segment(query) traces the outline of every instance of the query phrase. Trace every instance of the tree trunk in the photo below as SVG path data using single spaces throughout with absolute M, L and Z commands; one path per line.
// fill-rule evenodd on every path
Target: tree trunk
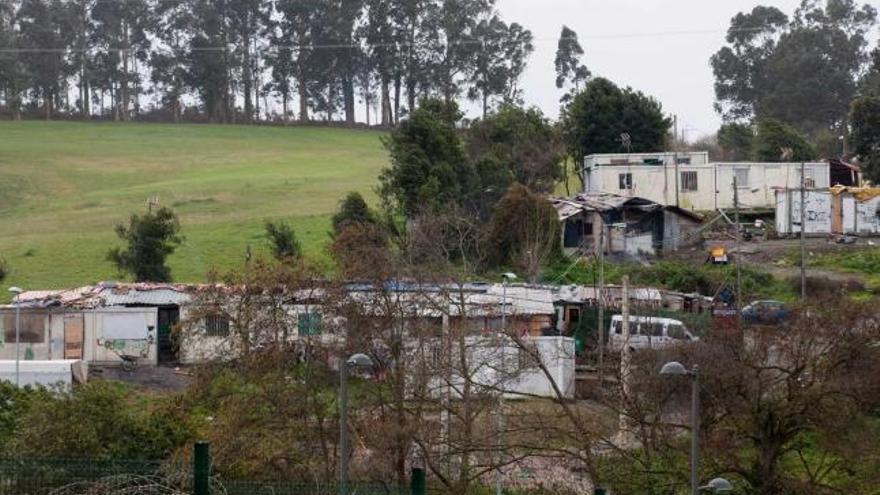
M 44 96 L 43 100 L 44 106 L 45 118 L 47 121 L 51 119 L 53 95 L 51 94 L 51 90 L 48 88 L 44 88 Z
M 244 47 L 243 59 L 242 63 L 244 100 L 244 119 L 245 123 L 251 123 L 253 116 L 253 102 L 252 98 L 253 84 L 253 73 L 251 63 L 251 45 L 249 37 L 246 36 L 243 43 Z
M 345 116 L 346 123 L 351 124 L 355 124 L 355 106 L 354 83 L 350 75 L 346 74 L 342 79 Z
M 308 105 L 308 93 L 306 83 L 301 76 L 298 81 L 299 110 L 299 120 L 302 122 L 309 122 Z
M 130 41 L 130 36 L 128 26 L 124 21 L 122 26 L 124 38 L 124 49 L 122 52 L 122 65 L 123 65 L 121 85 L 121 100 L 120 104 L 121 108 L 121 121 L 129 121 L 129 97 L 130 99 L 128 82 L 129 76 Z
M 394 98 L 394 124 L 397 125 L 399 124 L 400 114 L 400 104 L 402 83 L 400 74 L 399 73 L 395 79 L 394 86 L 395 95 Z
M 383 74 L 381 84 L 381 103 L 382 109 L 381 114 L 381 125 L 387 127 L 391 127 L 393 123 L 392 120 L 392 111 L 390 99 L 390 87 L 389 89 L 390 82 L 387 77 Z
M 254 92 L 255 114 L 255 121 L 261 121 L 260 96 L 261 85 L 260 68 L 260 62 L 259 53 L 256 47 L 256 40 L 254 41 L 253 64 Z
M 482 93 L 482 111 L 483 119 L 485 120 L 488 110 L 488 91 L 484 90 Z
M 288 102 L 289 96 L 287 91 L 282 93 L 282 110 L 283 114 L 282 117 L 284 124 L 288 123 Z
M 408 78 L 407 85 L 408 110 L 410 114 L 415 110 L 416 106 L 416 86 L 415 82 L 412 78 Z
M 371 99 L 368 89 L 364 97 L 365 103 L 365 107 L 366 125 L 369 127 L 371 124 L 371 117 L 370 113 Z

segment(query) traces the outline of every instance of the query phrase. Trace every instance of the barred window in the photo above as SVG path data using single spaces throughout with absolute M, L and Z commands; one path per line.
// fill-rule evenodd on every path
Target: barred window
M 229 319 L 223 315 L 215 314 L 213 315 L 209 315 L 205 317 L 205 321 L 206 335 L 213 337 L 223 337 L 228 336 L 230 323 Z
M 632 173 L 620 173 L 619 176 L 619 189 L 624 190 L 631 190 L 633 187 Z
M 320 334 L 322 318 L 322 314 L 316 311 L 304 313 L 299 313 L 297 317 L 298 321 L 298 332 L 300 336 L 315 335 Z
M 698 177 L 696 171 L 682 171 L 681 174 L 681 191 L 698 191 Z

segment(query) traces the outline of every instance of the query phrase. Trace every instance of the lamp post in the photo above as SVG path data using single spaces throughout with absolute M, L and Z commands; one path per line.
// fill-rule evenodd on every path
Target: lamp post
M 367 355 L 360 353 L 352 354 L 347 360 L 339 363 L 340 382 L 339 395 L 340 430 L 339 449 L 340 480 L 339 495 L 348 495 L 348 460 L 349 450 L 348 427 L 347 423 L 348 419 L 348 393 L 347 389 L 348 375 L 349 368 L 354 369 L 372 369 L 373 365 L 372 359 Z
M 506 331 L 507 299 L 507 288 L 510 282 L 517 279 L 517 275 L 511 272 L 502 273 L 503 280 L 502 289 L 502 303 L 501 328 L 498 341 L 500 352 L 500 367 L 502 371 L 502 380 L 498 383 L 502 386 L 499 395 L 499 399 L 497 414 L 497 433 L 498 465 L 496 466 L 495 495 L 502 495 L 503 489 L 503 482 L 501 469 L 500 465 L 503 458 L 504 438 L 503 440 L 504 418 L 504 372 L 506 374 L 504 341 L 502 336 Z
M 712 479 L 706 486 L 700 487 L 701 490 L 710 491 L 716 493 L 728 493 L 733 491 L 733 485 L 726 479 L 721 477 Z
M 691 378 L 692 388 L 691 413 L 691 425 L 692 433 L 691 444 L 690 475 L 691 495 L 698 495 L 700 488 L 698 483 L 699 471 L 699 376 L 699 368 L 695 364 L 690 371 L 685 366 L 678 362 L 673 361 L 665 364 L 660 371 L 660 375 L 673 376 L 687 376 Z
M 11 293 L 15 294 L 14 299 L 16 309 L 15 328 L 15 349 L 16 353 L 15 364 L 15 383 L 16 387 L 20 387 L 20 305 L 19 296 L 24 290 L 15 286 L 8 289 Z

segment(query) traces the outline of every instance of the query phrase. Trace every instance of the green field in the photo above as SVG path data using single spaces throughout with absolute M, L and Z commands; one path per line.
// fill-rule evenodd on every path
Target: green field
M 185 242 L 170 259 L 173 277 L 179 281 L 201 281 L 210 269 L 227 270 L 241 265 L 247 245 L 257 252 L 268 252 L 262 226 L 266 219 L 287 219 L 294 227 L 308 258 L 325 262 L 329 217 L 347 191 L 356 190 L 371 198 L 378 173 L 388 160 L 380 140 L 382 134 L 376 131 L 302 127 L 298 128 L 232 126 L 45 122 L 0 122 L 0 257 L 5 258 L 10 269 L 0 300 L 5 300 L 6 286 L 17 285 L 27 288 L 57 288 L 123 278 L 104 257 L 109 248 L 119 243 L 112 230 L 115 223 L 125 222 L 131 213 L 145 211 L 147 197 L 158 196 L 161 205 L 172 207 L 180 215 Z

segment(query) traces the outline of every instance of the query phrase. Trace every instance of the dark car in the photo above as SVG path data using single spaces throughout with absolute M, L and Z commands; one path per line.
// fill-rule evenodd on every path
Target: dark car
M 772 325 L 778 324 L 788 318 L 789 312 L 785 304 L 779 301 L 769 300 L 763 301 L 756 301 L 743 308 L 742 313 L 743 320 L 747 323 L 752 323 Z

